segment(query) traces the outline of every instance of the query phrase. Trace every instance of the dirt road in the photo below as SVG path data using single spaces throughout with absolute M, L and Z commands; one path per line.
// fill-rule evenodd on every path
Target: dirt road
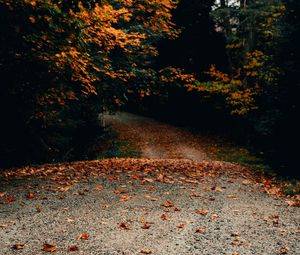
M 187 131 L 155 120 L 130 113 L 121 112 L 114 115 L 106 115 L 105 118 L 107 124 L 109 125 L 119 133 L 122 139 L 129 141 L 140 148 L 142 153 L 142 158 L 179 159 L 188 159 L 196 161 L 208 160 L 209 158 L 201 144 L 201 139 L 195 135 Z

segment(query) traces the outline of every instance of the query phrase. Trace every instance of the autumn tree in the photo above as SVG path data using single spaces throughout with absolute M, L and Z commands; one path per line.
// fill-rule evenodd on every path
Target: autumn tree
M 175 37 L 177 33 L 171 20 L 171 10 L 176 7 L 172 0 L 157 1 L 151 0 L 134 1 L 130 0 L 73 1 L 39 0 L 0 0 L 1 20 L 1 67 L 1 76 L 4 81 L 1 94 L 1 114 L 4 118 L 5 130 L 2 134 L 4 142 L 0 148 L 2 160 L 15 154 L 22 155 L 22 160 L 29 159 L 33 153 L 38 160 L 63 159 L 71 159 L 77 152 L 79 135 L 86 143 L 93 130 L 97 132 L 97 115 L 103 108 L 114 110 L 126 101 L 128 90 L 142 95 L 151 91 L 151 82 L 155 77 L 155 72 L 151 67 L 152 60 L 157 55 L 156 44 L 162 37 Z

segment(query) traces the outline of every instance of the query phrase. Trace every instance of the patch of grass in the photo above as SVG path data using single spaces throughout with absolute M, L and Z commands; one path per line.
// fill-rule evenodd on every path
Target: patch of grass
M 259 153 L 255 153 L 249 149 L 243 146 L 241 146 L 223 137 L 218 136 L 214 135 L 201 135 L 201 140 L 203 140 L 203 145 L 206 151 L 211 158 L 217 160 L 236 163 L 240 164 L 245 165 L 255 170 L 260 171 L 266 171 L 271 172 L 271 168 L 266 164 L 262 156 L 259 155 Z
M 118 134 L 114 131 L 108 128 L 102 137 L 98 139 L 98 141 L 93 145 L 91 149 L 92 153 L 92 158 L 95 159 L 116 158 L 137 158 L 141 157 L 141 153 L 139 149 L 136 147 L 130 144 L 126 141 L 120 139 Z

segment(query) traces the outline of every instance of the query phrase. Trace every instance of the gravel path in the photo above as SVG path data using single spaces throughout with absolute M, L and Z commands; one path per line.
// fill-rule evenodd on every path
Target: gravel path
M 148 131 L 144 130 L 138 128 L 132 134 L 137 140 L 148 139 L 143 154 L 152 159 L 112 159 L 28 167 L 0 172 L 0 255 L 16 254 L 37 255 L 52 251 L 56 254 L 111 255 L 117 254 L 191 255 L 270 255 L 283 254 L 300 255 L 300 208 L 289 206 L 287 198 L 268 194 L 274 187 L 266 187 L 267 180 L 262 176 L 258 178 L 249 170 L 239 165 L 209 160 L 202 150 L 197 151 L 198 145 L 191 141 L 191 148 L 185 138 L 190 136 L 184 132 L 160 123 L 151 127 L 151 119 L 137 118 L 147 123 Z M 164 129 L 171 131 L 167 138 L 161 135 L 151 140 L 148 130 L 154 133 Z M 158 159 L 167 156 L 182 157 L 189 156 L 192 150 L 196 160 L 182 159 Z M 176 146 L 170 151 L 166 149 L 173 146 L 167 142 L 171 139 L 177 139 L 182 146 Z M 154 145 L 162 151 L 147 152 L 148 145 Z M 129 124 L 136 123 L 137 119 L 131 115 L 127 115 Z

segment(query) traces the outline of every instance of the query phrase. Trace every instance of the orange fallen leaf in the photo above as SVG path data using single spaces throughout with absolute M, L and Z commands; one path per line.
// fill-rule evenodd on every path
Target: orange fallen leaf
M 206 209 L 199 209 L 195 211 L 196 214 L 205 215 L 207 215 L 209 211 Z
M 57 246 L 52 245 L 47 243 L 46 242 L 43 246 L 43 249 L 42 250 L 46 252 L 56 252 L 58 250 Z
M 95 190 L 99 191 L 104 189 L 105 188 L 101 185 L 99 185 L 95 187 Z
M 14 196 L 13 198 L 12 196 L 7 198 L 2 202 L 4 203 L 8 203 L 12 202 L 16 200 Z
M 131 197 L 126 195 L 122 195 L 119 200 L 123 202 L 128 201 Z
M 118 180 L 120 178 L 117 176 L 108 176 L 107 179 L 110 180 Z
M 32 193 L 29 192 L 26 196 L 27 199 L 32 199 L 36 197 L 36 195 Z
M 168 207 L 173 207 L 174 205 L 175 204 L 169 201 L 167 201 L 163 203 L 162 202 L 161 206 Z
M 153 252 L 149 249 L 145 248 L 146 249 L 141 250 L 141 253 L 146 254 L 150 254 Z
M 289 200 L 285 201 L 287 202 L 289 206 L 296 207 L 300 207 L 300 201 Z
M 16 250 L 19 250 L 24 249 L 25 245 L 26 244 L 18 243 L 16 244 L 14 244 L 12 248 Z
M 0 192 L 0 197 L 2 197 L 6 195 L 8 193 L 6 192 Z
M 89 239 L 89 235 L 87 234 L 82 234 L 80 235 L 79 235 L 78 239 L 87 240 Z
M 79 249 L 79 247 L 75 245 L 71 246 L 68 247 L 68 251 L 78 251 Z

